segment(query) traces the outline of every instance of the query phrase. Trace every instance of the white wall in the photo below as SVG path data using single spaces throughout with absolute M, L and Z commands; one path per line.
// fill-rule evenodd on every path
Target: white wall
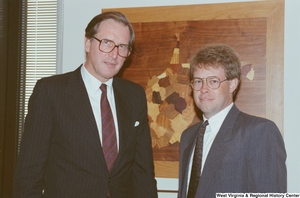
M 300 142 L 300 104 L 300 88 L 299 90 L 300 83 L 299 79 L 300 75 L 300 66 L 299 62 L 300 52 L 300 16 L 299 12 L 300 8 L 300 0 L 286 0 L 285 9 L 285 42 L 284 46 L 285 50 L 284 55 L 284 94 L 284 122 L 284 136 L 288 157 L 287 161 L 288 175 L 288 192 L 300 193 Z M 112 1 L 96 0 L 63 0 L 62 11 L 63 21 L 60 22 L 63 24 L 62 33 L 62 43 L 60 51 L 62 59 L 58 71 L 67 72 L 75 69 L 84 61 L 85 57 L 83 44 L 84 38 L 84 29 L 91 18 L 100 13 L 103 8 L 113 8 L 136 7 L 153 6 L 176 5 L 198 4 L 251 1 L 249 0 L 230 0 L 226 1 L 218 0 L 185 0 L 184 2 L 180 0 L 145 0 L 141 1 L 131 0 L 116 0 Z M 158 179 L 158 188 L 168 188 L 177 190 L 177 179 L 168 180 L 162 179 Z M 159 194 L 161 198 L 177 197 L 173 194 Z
M 286 0 L 285 9 L 285 33 L 284 40 L 285 38 L 284 51 L 284 98 L 284 136 L 288 157 L 287 161 L 288 177 L 288 192 L 296 192 L 300 193 L 300 104 L 299 106 L 300 98 L 300 90 L 299 88 L 300 84 L 299 80 L 300 72 L 299 58 L 300 54 L 300 15 L 299 11 L 300 7 L 300 0 Z

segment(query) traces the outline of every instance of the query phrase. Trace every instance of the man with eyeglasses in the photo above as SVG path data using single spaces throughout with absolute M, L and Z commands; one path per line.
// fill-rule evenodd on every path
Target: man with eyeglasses
M 280 132 L 275 123 L 267 119 L 253 116 L 240 111 L 233 102 L 233 98 L 238 88 L 241 72 L 241 64 L 237 53 L 229 46 L 222 44 L 215 44 L 206 46 L 198 51 L 190 62 L 191 82 L 195 104 L 203 112 L 203 121 L 188 128 L 182 134 L 180 142 L 180 160 L 179 189 L 178 198 L 209 198 L 216 197 L 216 193 L 283 193 L 287 191 L 287 175 L 285 162 L 286 158 L 286 153 L 284 143 Z
M 156 181 L 154 177 L 154 168 L 150 132 L 148 123 L 146 98 L 144 89 L 135 83 L 115 77 L 123 65 L 126 59 L 131 53 L 134 40 L 134 31 L 128 19 L 121 12 L 106 12 L 94 17 L 87 26 L 85 32 L 85 42 L 86 60 L 84 64 L 72 72 L 45 78 L 38 81 L 29 102 L 29 109 L 25 124 L 25 130 L 22 137 L 19 157 L 15 176 L 14 197 L 85 198 L 157 198 L 157 192 Z

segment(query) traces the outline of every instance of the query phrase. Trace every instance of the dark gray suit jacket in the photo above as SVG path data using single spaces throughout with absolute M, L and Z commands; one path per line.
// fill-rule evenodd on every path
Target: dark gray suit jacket
M 112 198 L 138 198 L 143 197 L 152 198 L 157 197 L 156 180 L 155 182 L 150 132 L 148 124 L 146 99 L 144 90 L 141 86 L 119 78 L 114 78 L 113 83 L 119 131 L 119 153 L 110 175 L 107 169 L 94 116 L 86 89 L 79 68 L 72 72 L 45 78 L 38 81 L 29 102 L 29 109 L 25 124 L 25 130 L 22 137 L 21 146 L 15 177 L 14 197 L 42 197 L 42 191 L 44 191 L 43 197 L 60 198 L 106 198 L 109 189 Z M 138 121 L 139 125 L 135 126 Z
M 287 192 L 287 175 L 285 162 L 286 158 L 286 153 L 284 143 L 280 132 L 275 124 L 269 120 L 249 115 L 242 112 L 234 105 L 226 117 L 211 147 L 204 166 L 197 192 L 196 198 L 210 198 L 215 197 L 215 193 L 227 193 L 232 192 L 239 193 Z M 188 165 L 195 142 L 196 136 L 200 123 L 198 123 L 185 130 L 181 136 L 180 147 L 180 162 L 179 185 L 179 189 L 178 198 L 185 198 L 187 190 Z

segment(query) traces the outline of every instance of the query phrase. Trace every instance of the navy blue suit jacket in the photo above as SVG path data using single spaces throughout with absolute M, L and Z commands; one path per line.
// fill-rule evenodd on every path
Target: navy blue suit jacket
M 284 144 L 281 133 L 275 124 L 269 120 L 249 115 L 242 112 L 234 105 L 226 117 L 211 147 L 206 160 L 197 190 L 196 198 L 214 198 L 216 193 L 227 193 L 231 192 L 240 193 L 287 192 L 287 175 L 285 162 L 286 158 L 286 153 Z M 179 189 L 178 198 L 185 198 L 187 190 L 188 167 L 191 154 L 193 150 L 197 133 L 200 123 L 198 123 L 185 130 L 181 136 L 180 147 L 180 160 Z
M 38 81 L 29 102 L 28 114 L 25 123 L 25 130 L 22 138 L 20 152 L 15 176 L 14 197 L 25 197 L 78 198 L 93 198 L 106 197 L 109 189 L 112 198 L 120 197 L 125 198 L 142 197 L 153 198 L 157 196 L 156 182 L 154 178 L 154 169 L 152 153 L 150 132 L 148 123 L 146 97 L 142 87 L 124 79 L 114 78 L 113 83 L 119 131 L 119 153 L 113 168 L 109 174 L 103 153 L 96 123 L 79 67 L 75 71 L 68 73 L 45 78 Z

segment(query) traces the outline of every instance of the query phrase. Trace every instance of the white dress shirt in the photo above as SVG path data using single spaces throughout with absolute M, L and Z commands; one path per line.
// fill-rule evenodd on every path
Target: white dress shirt
M 233 103 L 230 104 L 230 105 L 212 117 L 208 119 L 203 116 L 203 121 L 204 121 L 208 120 L 209 124 L 206 128 L 203 139 L 202 162 L 201 169 L 201 173 L 202 173 L 205 163 L 207 157 L 212 144 L 224 120 L 233 105 Z M 188 183 L 189 183 L 192 165 L 194 153 L 194 150 L 193 152 L 190 159 L 189 166 Z
M 87 91 L 96 122 L 98 129 L 100 140 L 102 144 L 102 131 L 101 116 L 101 112 L 100 103 L 102 91 L 100 89 L 102 82 L 93 76 L 86 70 L 85 66 L 81 66 L 81 74 Z M 119 135 L 117 121 L 116 110 L 115 103 L 114 94 L 112 86 L 113 79 L 111 79 L 104 83 L 107 85 L 107 96 L 112 112 L 113 115 L 116 132 L 117 142 L 117 146 L 119 149 Z

